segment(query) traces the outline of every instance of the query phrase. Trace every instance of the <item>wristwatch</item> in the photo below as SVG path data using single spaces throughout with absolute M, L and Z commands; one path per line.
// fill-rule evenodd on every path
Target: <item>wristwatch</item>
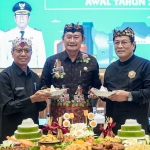
M 129 95 L 127 101 L 132 101 L 133 99 L 131 92 L 129 92 Z

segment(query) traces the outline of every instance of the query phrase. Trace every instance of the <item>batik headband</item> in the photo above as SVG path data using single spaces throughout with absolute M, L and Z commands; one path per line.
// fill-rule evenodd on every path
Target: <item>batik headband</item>
M 13 40 L 12 43 L 12 47 L 20 46 L 23 47 L 26 45 L 31 46 L 32 45 L 32 41 L 30 39 L 24 38 L 17 38 Z

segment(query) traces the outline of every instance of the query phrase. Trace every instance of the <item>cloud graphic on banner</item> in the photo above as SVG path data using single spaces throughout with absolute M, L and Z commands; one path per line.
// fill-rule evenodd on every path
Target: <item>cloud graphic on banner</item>
M 60 20 L 53 20 L 50 22 L 56 23 L 60 23 Z

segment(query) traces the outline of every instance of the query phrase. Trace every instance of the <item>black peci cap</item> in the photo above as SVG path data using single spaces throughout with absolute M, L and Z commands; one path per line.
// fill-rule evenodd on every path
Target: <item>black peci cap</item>
M 73 32 L 71 33 L 77 32 L 81 32 L 82 35 L 84 35 L 84 30 L 83 26 L 78 24 L 79 23 L 76 24 L 72 23 L 70 24 L 66 24 L 64 28 L 64 34 L 67 32 Z

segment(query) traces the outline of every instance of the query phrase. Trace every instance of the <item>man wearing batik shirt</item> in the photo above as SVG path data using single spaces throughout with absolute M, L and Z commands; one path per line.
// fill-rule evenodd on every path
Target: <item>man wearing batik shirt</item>
M 64 29 L 64 33 L 62 37 L 62 41 L 63 41 L 65 47 L 65 51 L 62 52 L 48 58 L 45 63 L 42 74 L 41 79 L 41 87 L 45 86 L 49 87 L 52 85 L 57 88 L 61 88 L 65 85 L 67 89 L 67 94 L 64 94 L 64 98 L 63 99 L 61 95 L 61 98 L 57 100 L 52 100 L 51 103 L 50 115 L 55 117 L 53 118 L 56 119 L 57 117 L 62 115 L 67 112 L 70 113 L 74 113 L 75 119 L 74 117 L 74 122 L 84 122 L 83 110 L 87 110 L 92 111 L 91 103 L 88 99 L 88 93 L 89 89 L 93 87 L 99 89 L 101 85 L 101 82 L 99 78 L 99 68 L 98 64 L 96 60 L 93 56 L 87 54 L 80 51 L 81 44 L 85 41 L 83 25 L 73 24 L 74 23 L 70 24 L 65 25 Z
M 148 108 L 150 100 L 150 61 L 140 57 L 134 55 L 134 52 L 136 47 L 134 31 L 130 28 L 129 27 L 123 30 L 114 30 L 113 37 L 114 46 L 115 50 L 116 53 L 119 58 L 119 60 L 109 65 L 105 72 L 104 81 L 104 86 L 110 91 L 116 91 L 116 93 L 110 96 L 106 101 L 106 114 L 108 117 L 112 117 L 114 122 L 116 122 L 116 126 L 113 129 L 114 133 L 117 134 L 117 130 L 121 128 L 121 124 L 122 126 L 124 124 L 126 119 L 136 119 L 138 123 L 142 125 L 142 127 L 146 132 L 147 134 L 148 116 Z
M 23 119 L 32 118 L 33 122 L 37 124 L 40 122 L 38 120 L 39 112 L 44 110 L 46 108 L 46 104 L 48 104 L 44 101 L 49 98 L 52 98 L 51 95 L 46 93 L 42 90 L 38 90 L 39 88 L 39 79 L 38 75 L 31 70 L 28 66 L 28 64 L 30 61 L 32 54 L 32 42 L 30 39 L 24 38 L 17 38 L 12 41 L 12 49 L 11 53 L 14 60 L 11 66 L 3 70 L 0 74 L 0 142 L 1 144 L 3 140 L 6 140 L 6 136 L 11 136 L 13 135 L 15 130 L 17 130 L 17 126 L 21 124 Z

